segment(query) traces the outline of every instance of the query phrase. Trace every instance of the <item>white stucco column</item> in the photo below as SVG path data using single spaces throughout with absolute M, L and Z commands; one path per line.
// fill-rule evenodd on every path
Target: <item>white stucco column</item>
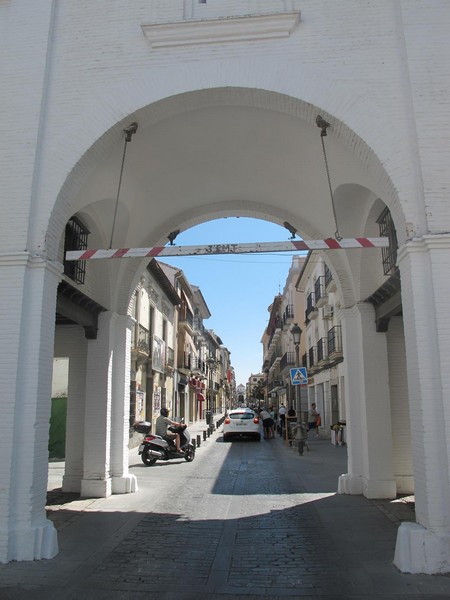
M 111 440 L 111 411 L 113 360 L 115 337 L 115 325 L 117 314 L 110 312 L 101 312 L 98 317 L 98 328 L 97 339 L 88 341 L 86 376 L 86 396 L 85 419 L 83 465 L 83 477 L 81 483 L 81 497 L 107 497 L 112 494 L 110 464 Z
M 407 376 L 406 357 L 403 320 L 402 316 L 390 317 L 387 333 L 389 370 L 389 381 L 391 405 L 393 460 L 393 470 L 398 494 L 414 494 L 414 481 L 412 457 L 411 435 L 409 409 L 408 380 Z
M 58 553 L 57 534 L 52 522 L 47 520 L 45 510 L 48 474 L 48 447 L 51 398 L 56 291 L 61 274 L 61 266 L 48 263 L 41 258 L 24 252 L 0 257 L 0 277 L 2 281 L 0 322 L 4 352 L 0 361 L 0 377 L 4 383 L 0 400 L 1 411 L 0 434 L 0 562 L 53 558 Z
M 120 315 L 115 320 L 115 348 L 113 358 L 112 399 L 111 424 L 111 461 L 112 493 L 125 493 L 136 492 L 138 488 L 136 476 L 129 474 L 129 451 L 128 447 L 129 437 L 130 399 L 131 338 L 131 331 L 134 321 L 130 315 Z
M 450 382 L 450 371 L 448 361 L 450 354 L 450 314 L 448 310 L 448 300 L 450 293 L 450 281 L 448 269 L 450 252 L 450 235 L 429 236 L 410 242 L 399 251 L 398 262 L 401 272 L 403 313 L 405 333 L 415 489 L 416 523 L 403 523 L 398 531 L 394 563 L 401 571 L 416 573 L 437 573 L 450 572 L 450 404 L 449 400 Z
M 69 360 L 67 412 L 66 423 L 65 466 L 62 487 L 65 492 L 80 492 L 83 469 L 84 434 L 85 424 L 86 376 L 87 350 L 87 341 L 83 327 L 78 325 L 56 327 L 55 342 L 55 356 L 66 356 Z
M 373 307 L 367 303 L 361 303 L 350 308 L 341 311 L 346 390 L 346 411 L 348 454 L 348 473 L 339 477 L 338 488 L 339 493 L 356 494 L 363 494 L 368 498 L 394 498 L 396 494 L 396 484 L 393 476 L 392 461 L 392 437 L 386 334 L 376 332 L 375 315 Z

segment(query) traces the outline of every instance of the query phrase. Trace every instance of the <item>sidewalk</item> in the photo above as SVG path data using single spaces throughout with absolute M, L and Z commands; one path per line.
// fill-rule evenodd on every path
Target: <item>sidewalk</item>
M 54 523 L 56 528 L 59 529 L 64 521 L 72 517 L 62 512 L 60 518 L 55 514 L 59 506 L 62 510 L 69 501 L 72 511 L 83 510 L 88 507 L 91 508 L 97 503 L 104 499 L 80 499 L 79 494 L 61 491 L 65 467 L 65 461 L 50 461 L 49 464 L 47 492 L 47 506 L 50 507 L 51 513 L 49 517 Z M 207 431 L 208 427 L 205 420 L 200 420 L 195 423 L 191 423 L 188 427 L 191 436 L 191 440 L 195 443 L 198 451 L 201 451 L 201 446 L 205 443 L 203 439 L 203 434 Z M 129 466 L 133 465 L 141 460 L 138 454 L 138 445 L 129 450 Z M 217 432 L 217 423 L 220 419 L 220 415 L 214 418 L 215 431 L 214 436 Z M 197 446 L 197 436 L 200 436 L 200 446 Z M 206 440 L 209 440 L 207 435 Z M 0 600 L 2 599 L 0 594 Z

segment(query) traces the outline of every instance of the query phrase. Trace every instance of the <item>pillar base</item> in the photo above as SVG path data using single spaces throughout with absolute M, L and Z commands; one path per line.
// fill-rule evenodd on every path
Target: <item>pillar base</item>
M 392 479 L 384 480 L 376 480 L 372 479 L 368 480 L 363 477 L 363 494 L 366 498 L 371 499 L 395 499 L 397 496 L 397 492 L 396 481 Z
M 105 498 L 110 496 L 112 492 L 111 487 L 111 478 L 98 480 L 96 479 L 81 479 L 81 487 L 80 494 L 82 498 Z
M 392 499 L 396 498 L 396 484 L 395 480 L 377 480 L 371 479 L 369 480 L 362 476 L 356 476 L 348 474 L 343 474 L 338 479 L 338 493 L 352 495 L 363 495 L 369 499 Z
M 119 477 L 113 476 L 112 479 L 112 494 L 120 494 L 133 493 L 138 491 L 138 485 L 136 476 L 128 474 L 129 475 Z
M 79 474 L 78 476 L 64 475 L 62 481 L 62 490 L 65 492 L 69 492 L 80 493 L 81 485 L 81 477 Z
M 338 494 L 357 495 L 362 495 L 363 491 L 363 482 L 361 476 L 354 476 L 347 473 L 339 476 L 338 481 Z
M 450 535 L 441 535 L 434 533 L 417 523 L 405 522 L 398 528 L 394 560 L 395 566 L 402 572 L 408 573 L 441 574 L 450 572 Z
M 10 561 L 28 561 L 54 558 L 58 553 L 58 542 L 56 529 L 51 521 L 44 519 L 41 525 L 31 528 L 10 531 L 8 534 L 9 538 L 9 542 L 7 546 L 3 547 L 0 552 L 0 563 L 6 563 Z

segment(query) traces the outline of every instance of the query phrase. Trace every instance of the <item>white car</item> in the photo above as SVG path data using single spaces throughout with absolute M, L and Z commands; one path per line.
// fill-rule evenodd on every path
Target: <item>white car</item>
M 258 441 L 261 439 L 261 435 L 260 420 L 258 416 L 252 409 L 243 407 L 244 408 L 237 408 L 230 411 L 225 419 L 223 426 L 223 441 L 227 441 L 233 437 L 252 437 Z

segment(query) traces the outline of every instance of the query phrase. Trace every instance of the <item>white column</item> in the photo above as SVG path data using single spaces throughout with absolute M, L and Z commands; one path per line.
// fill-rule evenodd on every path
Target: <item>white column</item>
M 67 356 L 69 360 L 67 409 L 66 424 L 65 462 L 65 469 L 62 487 L 65 492 L 80 492 L 83 467 L 84 434 L 85 424 L 86 376 L 87 348 L 87 341 L 83 327 L 78 325 L 68 326 L 56 327 L 55 344 L 55 356 Z
M 97 339 L 88 341 L 86 376 L 86 397 L 83 466 L 83 478 L 81 482 L 81 497 L 107 497 L 112 494 L 110 467 L 111 437 L 111 412 L 112 382 L 115 323 L 117 315 L 111 312 L 101 312 L 98 317 L 98 330 Z
M 390 389 L 391 405 L 393 457 L 393 471 L 397 486 L 397 493 L 408 494 L 414 494 L 414 480 L 412 458 L 412 447 L 410 423 L 408 385 L 403 320 L 402 316 L 390 317 L 387 333 Z
M 399 251 L 399 264 L 402 282 L 402 295 L 409 391 L 415 489 L 416 523 L 403 523 L 398 531 L 394 563 L 401 571 L 416 573 L 442 573 L 450 571 L 450 404 L 449 400 L 450 372 L 448 361 L 450 354 L 450 314 L 448 310 L 448 300 L 450 293 L 450 280 L 448 270 L 450 255 L 450 235 L 424 237 L 409 243 Z
M 45 509 L 48 474 L 48 449 L 53 357 L 54 329 L 57 285 L 60 278 L 60 266 L 48 264 L 38 256 L 30 256 L 25 253 L 0 257 L 0 275 L 2 279 L 0 323 L 2 333 L 1 344 L 0 377 L 4 383 L 0 400 L 2 417 L 0 421 L 0 485 L 2 489 L 0 496 L 0 562 L 31 560 L 55 557 L 58 551 L 56 531 L 52 523 L 46 519 Z
M 356 494 L 363 494 L 368 498 L 396 498 L 396 484 L 393 476 L 392 461 L 392 436 L 386 334 L 376 332 L 375 315 L 373 307 L 367 303 L 361 303 L 349 309 L 341 310 L 341 322 L 343 330 L 343 346 L 346 388 L 346 411 L 348 454 L 348 473 L 339 477 L 338 488 L 339 493 Z
M 111 443 L 111 461 L 112 493 L 125 493 L 136 492 L 138 488 L 136 476 L 129 474 L 129 452 L 128 445 L 129 441 L 130 411 L 130 379 L 131 357 L 131 331 L 134 321 L 129 315 L 120 315 L 115 320 L 115 347 L 113 359 Z

